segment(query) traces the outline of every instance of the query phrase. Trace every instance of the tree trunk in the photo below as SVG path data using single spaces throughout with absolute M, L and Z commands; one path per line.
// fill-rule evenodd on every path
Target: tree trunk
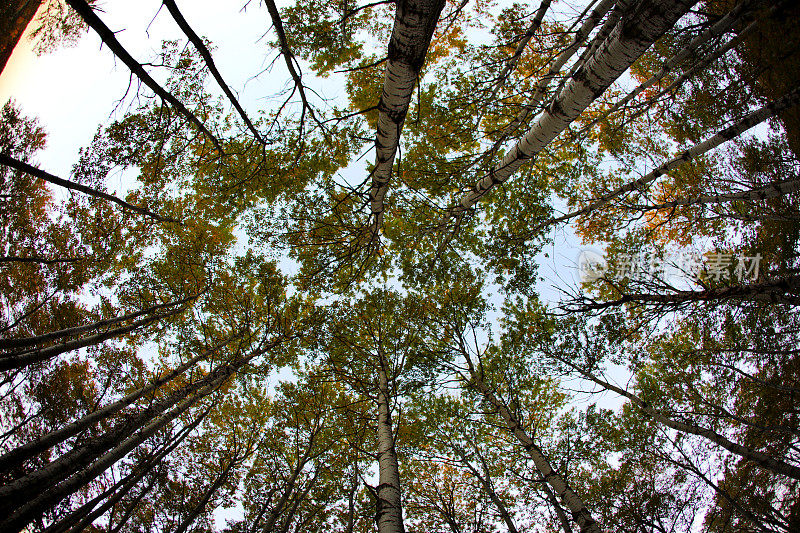
M 545 223 L 549 225 L 559 223 L 591 212 L 608 204 L 613 200 L 626 193 L 640 190 L 669 171 L 717 147 L 723 143 L 736 137 L 755 126 L 776 115 L 781 111 L 800 104 L 800 88 L 796 88 L 785 96 L 755 111 L 748 114 L 735 123 L 663 164 L 641 178 L 620 187 L 593 200 L 588 206 L 553 219 Z
M 404 533 L 399 468 L 395 447 L 391 416 L 390 394 L 387 373 L 385 366 L 385 360 L 381 357 L 378 369 L 378 397 L 377 444 L 379 468 L 379 484 L 377 488 L 377 505 L 376 520 L 379 533 Z
M 114 325 L 152 313 L 157 310 L 186 303 L 196 297 L 192 296 L 178 301 L 155 305 L 142 310 L 130 313 L 120 316 L 98 321 L 90 324 L 49 332 L 45 334 L 36 336 L 16 338 L 8 338 L 0 339 L 0 349 L 22 348 L 52 341 L 63 337 L 72 336 L 108 326 Z
M 481 461 L 484 471 L 484 476 L 470 463 L 464 451 L 456 445 L 452 443 L 451 447 L 456 453 L 460 457 L 461 461 L 481 484 L 486 494 L 488 495 L 498 511 L 506 525 L 509 533 L 518 533 L 512 518 L 504 504 L 495 491 L 489 475 L 488 470 L 482 458 Z M 476 454 L 478 453 L 476 448 Z
M 800 179 L 791 179 L 789 180 L 772 183 L 750 190 L 728 193 L 712 195 L 703 195 L 678 199 L 659 204 L 649 205 L 644 204 L 631 206 L 631 208 L 646 211 L 669 209 L 680 206 L 698 205 L 719 204 L 740 201 L 756 201 L 780 197 L 789 194 L 800 191 Z
M 493 406 L 505 421 L 508 429 L 525 448 L 545 482 L 550 485 L 561 500 L 570 511 L 575 522 L 579 525 L 581 533 L 601 533 L 601 528 L 592 516 L 584 502 L 572 489 L 563 477 L 556 473 L 543 453 L 523 428 L 520 423 L 507 407 L 482 380 L 475 371 L 470 362 L 470 370 L 471 378 L 469 385 L 479 392 L 489 404 Z
M 517 143 L 491 172 L 476 183 L 472 191 L 465 195 L 457 205 L 448 210 L 447 217 L 458 217 L 471 208 L 495 186 L 504 183 L 527 161 L 531 160 L 571 123 L 645 52 L 653 43 L 667 31 L 695 4 L 696 0 L 640 0 L 634 8 L 623 14 L 620 21 L 606 40 L 584 66 L 580 68 L 553 102 L 539 117 L 525 136 Z
M 216 492 L 227 480 L 233 467 L 239 459 L 234 455 L 223 470 L 217 477 L 210 487 L 206 491 L 187 517 L 181 523 L 174 533 L 185 533 L 192 524 L 203 511 L 208 503 Z
M 302 456 L 298 458 L 297 463 L 292 471 L 280 498 L 270 513 L 263 529 L 264 533 L 272 533 L 292 494 L 295 491 L 297 480 L 311 455 L 314 444 L 316 433 L 312 433 L 309 443 Z
M 27 498 L 22 500 L 23 504 L 15 509 L 6 507 L 9 514 L 0 524 L 4 531 L 17 533 L 22 530 L 31 522 L 68 496 L 76 492 L 139 445 L 164 427 L 170 422 L 185 412 L 201 398 L 213 392 L 223 382 L 218 382 L 215 387 L 208 387 L 197 395 L 184 401 L 171 411 L 152 422 L 137 434 L 126 439 L 83 469 L 77 471 L 72 475 L 61 482 L 43 486 L 40 490 L 32 493 L 28 489 L 25 496 L 18 496 L 15 492 L 13 498 Z
M 603 380 L 589 372 L 579 369 L 575 365 L 569 364 L 589 380 L 628 399 L 643 410 L 656 421 L 666 426 L 681 432 L 700 436 L 745 459 L 754 462 L 762 468 L 783 476 L 789 477 L 796 480 L 800 480 L 800 467 L 773 458 L 764 453 L 741 445 L 732 441 L 710 429 L 690 423 L 676 421 L 664 415 L 636 395 Z
M 369 194 L 372 213 L 375 217 L 373 235 L 377 236 L 381 228 L 384 209 L 384 199 L 388 190 L 394 158 L 399 146 L 400 136 L 413 92 L 442 9 L 445 4 L 444 0 L 398 0 L 394 25 L 388 48 L 388 59 L 382 93 L 378 106 L 375 167 L 372 172 L 372 182 Z
M 639 293 L 623 294 L 619 299 L 602 302 L 598 302 L 587 298 L 565 305 L 566 309 L 572 312 L 579 311 L 601 310 L 622 305 L 628 303 L 635 303 L 655 305 L 666 307 L 679 307 L 695 302 L 750 301 L 772 303 L 783 303 L 793 305 L 800 305 L 800 276 L 796 275 L 757 283 L 708 289 L 701 291 L 678 291 L 668 294 L 647 294 Z
M 714 38 L 722 36 L 732 28 L 739 21 L 742 14 L 756 2 L 749 0 L 739 4 L 704 32 L 697 36 L 686 46 L 664 62 L 659 71 L 615 104 L 597 120 L 601 120 L 627 104 L 637 96 L 657 83 L 676 68 L 679 64 L 696 53 L 700 46 Z
M 26 460 L 83 431 L 126 407 L 175 378 L 224 345 L 221 344 L 188 361 L 174 370 L 132 393 L 80 419 L 47 434 L 37 439 L 9 451 L 0 457 L 0 472 L 7 472 Z
M 531 23 L 525 33 L 520 40 L 513 54 L 507 61 L 505 66 L 495 82 L 492 90 L 489 95 L 489 99 L 493 100 L 496 94 L 505 82 L 516 66 L 525 49 L 533 36 L 538 30 L 551 3 L 551 0 L 542 0 L 542 1 Z
M 93 521 L 101 516 L 109 509 L 115 505 L 146 475 L 182 442 L 197 426 L 205 417 L 210 410 L 206 410 L 189 425 L 182 429 L 171 441 L 166 443 L 163 449 L 145 460 L 141 461 L 133 468 L 131 472 L 109 489 L 100 495 L 71 513 L 66 517 L 48 527 L 43 533 L 62 533 L 67 530 L 71 533 L 79 533 L 89 526 Z M 96 505 L 106 498 L 108 498 L 104 503 L 95 509 Z
M 178 314 L 182 310 L 181 308 L 146 317 L 131 324 L 84 338 L 70 341 L 44 348 L 36 348 L 21 352 L 8 352 L 0 353 L 0 371 L 20 368 L 52 358 L 64 353 L 100 343 L 113 338 L 118 337 L 149 325 L 162 319 Z
M 8 0 L 3 2 L 2 8 L 0 8 L 0 74 L 3 71 L 14 49 L 20 40 L 28 25 L 33 19 L 43 0 Z
M 5 504 L 0 507 L 0 512 L 13 513 L 4 521 L 0 522 L 0 526 L 16 531 L 22 529 L 31 521 L 64 498 L 78 490 L 155 433 L 199 401 L 219 388 L 244 364 L 279 344 L 282 339 L 271 343 L 249 355 L 217 368 L 205 377 L 179 389 L 153 405 L 125 419 L 103 435 L 89 440 L 44 467 L 0 488 L 0 500 Z M 34 497 L 15 509 L 15 503 Z M 178 404 L 168 414 L 160 414 Z M 139 434 L 133 434 L 140 428 Z
M 605 15 L 615 5 L 615 0 L 603 0 L 592 12 L 576 33 L 570 45 L 566 48 L 550 63 L 547 73 L 538 82 L 532 95 L 512 122 L 505 127 L 500 137 L 495 143 L 492 149 L 492 153 L 497 152 L 502 144 L 532 112 L 538 107 L 545 96 L 550 83 L 558 76 L 564 66 L 577 51 L 582 43 Z

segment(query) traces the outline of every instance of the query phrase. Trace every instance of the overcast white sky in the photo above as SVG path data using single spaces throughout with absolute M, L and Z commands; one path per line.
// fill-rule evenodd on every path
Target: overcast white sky
M 48 146 L 38 159 L 42 167 L 58 175 L 67 175 L 77 158 L 78 149 L 88 144 L 99 125 L 107 123 L 119 98 L 124 94 L 128 84 L 129 72 L 106 48 L 100 49 L 100 39 L 90 31 L 75 47 L 61 47 L 54 52 L 38 57 L 32 52 L 30 41 L 25 37 L 15 51 L 0 79 L 0 103 L 12 97 L 20 104 L 25 114 L 37 116 L 48 133 Z M 252 80 L 275 56 L 262 37 L 272 25 L 265 8 L 258 8 L 256 1 L 245 13 L 239 7 L 245 2 L 213 2 L 206 0 L 182 1 L 178 3 L 185 17 L 199 35 L 210 38 L 215 47 L 214 56 L 222 75 L 235 92 L 239 93 L 241 102 L 251 115 L 256 115 L 260 106 L 269 105 L 263 98 L 274 94 L 284 88 L 288 77 L 279 62 L 274 70 Z M 155 59 L 163 39 L 181 39 L 182 34 L 165 9 L 156 17 L 161 2 L 155 0 L 138 0 L 134 2 L 102 2 L 102 20 L 113 30 L 118 31 L 117 38 L 137 60 L 144 61 Z M 164 80 L 164 73 L 151 68 L 150 73 L 158 80 Z

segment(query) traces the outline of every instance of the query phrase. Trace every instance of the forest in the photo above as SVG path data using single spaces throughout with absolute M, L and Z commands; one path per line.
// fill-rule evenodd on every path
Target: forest
M 89 39 L 131 81 L 112 97 L 120 103 L 73 158 L 69 173 L 42 164 L 49 125 L 10 98 L 0 113 L 0 531 L 10 533 L 424 533 L 791 533 L 800 531 L 800 134 L 800 4 L 790 0 L 242 0 L 232 3 L 242 18 L 261 20 L 263 37 L 240 55 L 254 77 L 273 79 L 277 91 L 247 99 L 230 63 L 218 60 L 221 46 L 193 25 L 194 2 L 165 0 L 135 6 L 174 30 L 172 39 L 152 39 L 149 57 L 127 45 L 131 29 L 108 21 L 120 3 L 91 0 L 8 0 L 0 6 L 0 66 L 25 42 L 44 55 Z M 223 3 L 206 2 L 211 16 Z M 91 65 L 74 65 L 76 78 Z

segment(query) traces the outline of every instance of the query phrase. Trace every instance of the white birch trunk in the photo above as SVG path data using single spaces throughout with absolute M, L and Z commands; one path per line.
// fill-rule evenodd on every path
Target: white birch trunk
M 401 492 L 398 460 L 396 454 L 392 424 L 389 388 L 387 373 L 384 365 L 385 361 L 382 357 L 378 369 L 378 392 L 377 451 L 379 467 L 379 484 L 376 490 L 377 494 L 377 510 L 376 519 L 379 533 L 404 533 L 404 526 L 402 516 Z
M 225 382 L 227 375 L 219 378 L 204 387 L 195 395 L 182 402 L 170 412 L 156 419 L 136 434 L 125 439 L 115 447 L 81 470 L 76 472 L 62 482 L 44 489 L 37 495 L 33 496 L 18 507 L 13 508 L 5 520 L 0 521 L 0 527 L 4 531 L 17 532 L 23 529 L 28 523 L 65 498 L 78 490 L 126 455 L 132 450 L 186 411 L 200 399 L 210 394 Z
M 603 380 L 591 373 L 578 369 L 583 376 L 597 384 L 626 398 L 639 407 L 655 420 L 664 425 L 681 432 L 700 436 L 717 445 L 745 459 L 752 461 L 764 469 L 800 481 L 800 467 L 792 465 L 763 453 L 741 445 L 732 441 L 712 430 L 695 424 L 677 421 L 664 415 L 636 395 Z
M 506 126 L 500 138 L 493 147 L 492 152 L 497 151 L 502 143 L 527 117 L 542 101 L 552 80 L 558 75 L 564 66 L 580 47 L 583 42 L 603 17 L 615 4 L 615 0 L 603 0 L 592 12 L 576 33 L 571 44 L 559 54 L 557 58 L 551 62 L 545 75 L 539 80 L 532 95 L 512 122 Z
M 477 182 L 472 190 L 461 199 L 458 205 L 448 210 L 447 217 L 459 216 L 471 208 L 495 186 L 504 183 L 526 162 L 534 158 L 596 99 L 650 47 L 652 43 L 673 26 L 696 2 L 692 0 L 640 0 L 637 5 L 623 16 L 606 41 L 568 83 L 552 104 L 542 113 L 525 136 L 518 142 L 492 171 Z
M 388 49 L 388 59 L 381 98 L 378 107 L 378 114 L 376 140 L 376 160 L 372 175 L 372 182 L 369 194 L 372 215 L 375 216 L 374 234 L 380 231 L 384 210 L 384 200 L 388 190 L 394 158 L 398 149 L 401 132 L 415 86 L 442 9 L 444 5 L 444 0 L 398 0 L 393 30 Z
M 642 177 L 601 196 L 584 208 L 574 211 L 548 221 L 547 225 L 558 223 L 589 213 L 608 204 L 613 200 L 629 192 L 640 190 L 669 171 L 678 167 L 688 161 L 706 153 L 724 143 L 740 135 L 755 126 L 775 116 L 782 111 L 800 104 L 800 88 L 797 88 L 786 95 L 747 115 L 735 123 L 702 142 L 685 151 Z
M 649 79 L 640 85 L 633 91 L 617 102 L 607 111 L 602 115 L 601 120 L 625 105 L 637 96 L 660 81 L 677 66 L 697 51 L 699 47 L 714 38 L 721 36 L 732 28 L 739 20 L 742 13 L 754 2 L 746 1 L 739 4 L 713 25 L 695 38 L 686 46 L 663 63 L 661 69 Z
M 738 201 L 756 201 L 775 198 L 800 191 L 800 179 L 772 183 L 754 189 L 732 193 L 728 193 L 712 195 L 702 195 L 694 197 L 682 198 L 659 204 L 651 205 L 635 205 L 631 207 L 645 211 L 668 209 L 680 206 L 720 204 Z
M 132 393 L 82 418 L 49 433 L 31 442 L 11 450 L 0 457 L 0 471 L 4 471 L 37 454 L 42 452 L 92 426 L 99 421 L 108 417 L 126 407 L 180 375 L 228 342 L 226 342 L 211 349 L 179 366 L 174 370 Z
M 760 19 L 752 22 L 724 45 L 716 50 L 710 53 L 695 63 L 687 70 L 681 74 L 669 85 L 651 97 L 641 104 L 636 105 L 641 108 L 631 115 L 627 121 L 632 121 L 642 115 L 660 98 L 681 86 L 689 79 L 690 79 L 735 48 L 745 40 L 748 36 L 759 27 Z M 605 113 L 580 130 L 580 135 L 585 133 L 609 114 Z M 777 4 L 770 8 L 762 18 L 763 19 L 771 17 L 778 13 L 782 4 Z
M 505 523 L 509 533 L 519 533 L 509 512 L 505 505 L 495 491 L 485 463 L 482 458 L 481 460 L 485 475 L 481 475 L 477 468 L 470 463 L 468 458 L 463 450 L 455 444 L 451 444 L 451 447 L 459 457 L 461 461 L 478 481 L 480 482 L 483 487 L 485 492 L 493 503 Z
M 580 528 L 581 533 L 602 533 L 600 527 L 589 511 L 582 499 L 578 496 L 568 484 L 565 479 L 554 470 L 541 450 L 523 428 L 521 424 L 506 406 L 483 381 L 475 372 L 471 371 L 471 383 L 497 411 L 505 421 L 508 428 L 514 436 L 523 446 L 533 461 L 537 469 L 546 483 L 548 483 L 571 513 L 573 518 Z

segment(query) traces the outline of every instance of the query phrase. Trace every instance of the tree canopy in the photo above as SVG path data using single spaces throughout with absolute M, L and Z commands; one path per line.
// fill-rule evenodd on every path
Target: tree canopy
M 254 106 L 240 97 L 209 41 L 175 0 L 163 0 L 156 16 L 174 21 L 175 38 L 154 45 L 159 57 L 136 57 L 105 15 L 115 6 L 87 0 L 10 1 L 3 8 L 2 50 L 13 49 L 28 23 L 41 54 L 92 33 L 132 80 L 117 112 L 81 150 L 68 176 L 39 164 L 48 126 L 10 99 L 0 113 L 0 529 L 10 532 L 452 532 L 791 532 L 800 530 L 800 145 L 800 5 L 759 0 L 536 0 L 530 4 L 482 0 L 425 0 L 241 2 L 245 15 L 269 20 L 254 65 L 265 59 L 285 88 Z M 541 266 L 557 260 L 562 270 L 553 275 Z

